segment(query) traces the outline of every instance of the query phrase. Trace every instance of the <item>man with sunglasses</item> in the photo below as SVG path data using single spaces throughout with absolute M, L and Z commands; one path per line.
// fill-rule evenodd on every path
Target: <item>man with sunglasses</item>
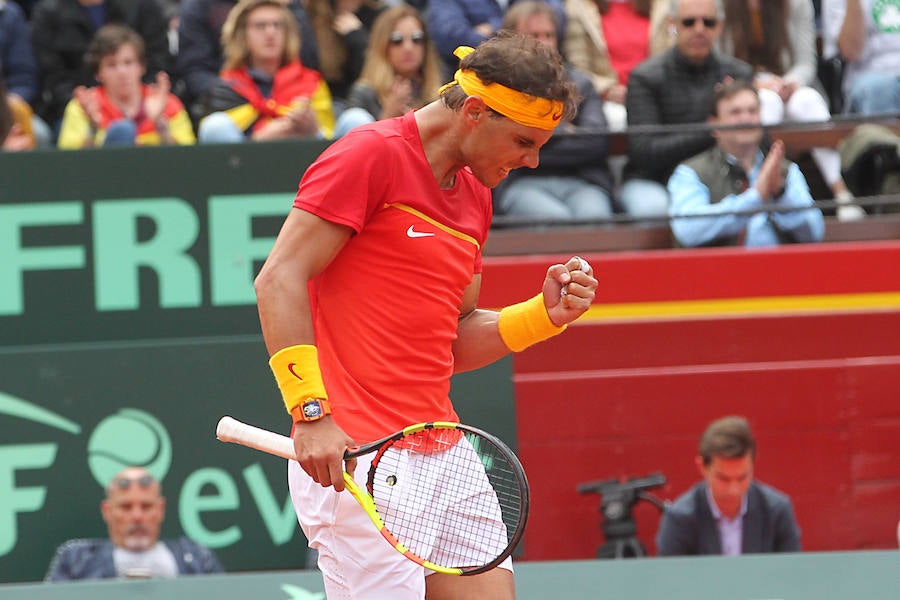
M 652 57 L 639 65 L 631 72 L 626 101 L 629 128 L 634 126 L 700 124 L 705 122 L 715 86 L 727 78 L 752 80 L 753 68 L 743 61 L 720 54 L 712 48 L 721 31 L 721 20 L 724 14 L 720 0 L 672 0 L 669 22 L 675 45 L 667 51 Z M 665 183 L 679 163 L 712 147 L 715 140 L 703 126 L 666 133 L 644 133 L 629 135 L 628 158 L 620 199 L 626 212 L 640 219 L 666 216 L 669 199 Z
M 184 538 L 159 540 L 160 527 L 164 519 L 165 499 L 161 494 L 161 485 L 148 471 L 139 467 L 128 467 L 113 477 L 106 488 L 106 497 L 101 503 L 101 513 L 108 527 L 109 539 L 79 539 L 67 541 L 58 548 L 44 581 L 58 581 L 112 578 L 173 578 L 177 576 L 223 572 L 222 566 L 212 551 L 194 541 Z

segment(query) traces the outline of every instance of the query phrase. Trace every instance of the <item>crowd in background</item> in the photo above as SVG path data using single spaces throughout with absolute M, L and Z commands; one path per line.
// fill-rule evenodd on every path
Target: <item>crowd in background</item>
M 760 104 L 758 125 L 790 121 L 826 121 L 839 112 L 880 114 L 900 111 L 900 0 L 408 0 L 82 0 L 0 0 L 0 139 L 5 152 L 54 147 L 69 149 L 105 146 L 222 143 L 293 138 L 335 139 L 360 124 L 401 115 L 430 101 L 456 71 L 456 46 L 475 46 L 503 28 L 538 37 L 560 50 L 583 97 L 578 117 L 561 125 L 541 155 L 541 166 L 533 172 L 517 173 L 494 192 L 495 212 L 529 221 L 578 222 L 602 220 L 618 212 L 637 218 L 673 217 L 668 182 L 678 164 L 716 145 L 707 128 L 629 136 L 628 164 L 610 167 L 607 136 L 591 132 L 618 131 L 637 125 L 673 126 L 712 122 L 711 102 L 715 88 L 733 78 L 751 80 Z M 847 220 L 865 217 L 843 179 L 837 149 L 823 146 L 810 152 L 815 170 L 839 205 L 838 217 Z M 839 76 L 822 83 L 822 65 L 839 68 Z

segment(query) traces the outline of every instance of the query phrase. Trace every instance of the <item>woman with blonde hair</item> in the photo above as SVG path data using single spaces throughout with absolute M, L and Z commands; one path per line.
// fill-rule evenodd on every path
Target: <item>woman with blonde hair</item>
M 367 56 L 360 78 L 353 85 L 348 96 L 348 107 L 339 117 L 336 132 L 336 138 L 358 124 L 400 116 L 413 109 L 423 106 L 435 97 L 442 82 L 440 64 L 435 50 L 426 33 L 424 19 L 416 9 L 406 4 L 401 4 L 385 10 L 373 24 Z
M 298 25 L 283 1 L 275 0 L 240 0 L 230 12 L 222 30 L 224 63 L 217 82 L 211 88 L 206 101 L 206 117 L 200 121 L 198 136 L 200 142 L 230 143 L 248 140 L 260 141 L 301 137 L 330 138 L 333 132 L 334 120 L 330 90 L 318 71 L 305 67 L 297 57 L 301 41 Z

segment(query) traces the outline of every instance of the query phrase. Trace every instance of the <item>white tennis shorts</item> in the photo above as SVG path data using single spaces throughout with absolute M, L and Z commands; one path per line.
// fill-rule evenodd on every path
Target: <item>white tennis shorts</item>
M 365 512 L 349 492 L 336 493 L 331 487 L 323 488 L 304 472 L 296 461 L 288 461 L 288 478 L 292 500 L 302 529 L 311 547 L 318 551 L 318 565 L 323 574 L 328 600 L 395 598 L 399 600 L 422 600 L 425 595 L 425 577 L 432 573 L 400 555 L 379 533 Z M 481 507 L 476 515 L 466 503 L 483 494 L 494 494 L 486 477 L 471 488 L 449 497 L 441 492 L 440 478 L 430 476 L 429 484 L 435 492 L 430 496 L 441 499 L 435 502 L 408 502 L 402 490 L 402 482 L 412 477 L 421 477 L 419 462 L 430 460 L 479 460 L 464 438 L 460 443 L 463 451 L 427 456 L 404 450 L 388 450 L 400 453 L 399 462 L 407 472 L 399 475 L 390 506 L 379 506 L 379 510 L 386 515 L 391 511 L 426 513 L 428 517 L 422 521 L 436 524 L 427 534 L 433 542 L 430 548 L 422 547 L 412 549 L 427 559 L 440 564 L 456 554 L 471 555 L 473 543 L 487 544 L 490 558 L 498 553 L 489 546 L 506 545 L 506 532 L 499 511 Z M 364 488 L 373 453 L 358 458 L 355 480 Z M 495 523 L 495 534 L 472 536 L 467 520 L 482 533 L 485 520 Z M 499 567 L 512 571 L 512 560 L 508 557 Z M 441 530 L 437 524 L 449 520 L 453 525 Z

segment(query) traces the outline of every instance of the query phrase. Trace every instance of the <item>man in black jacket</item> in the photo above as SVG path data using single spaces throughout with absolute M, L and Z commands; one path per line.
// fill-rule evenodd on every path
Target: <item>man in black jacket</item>
M 108 527 L 109 539 L 79 539 L 67 541 L 58 548 L 45 577 L 45 581 L 58 581 L 128 577 L 133 578 L 172 578 L 182 575 L 218 573 L 224 570 L 212 551 L 194 541 L 184 538 L 160 540 L 159 534 L 164 515 L 165 499 L 161 494 L 161 486 L 149 472 L 139 467 L 128 467 L 113 477 L 106 489 L 106 497 L 101 504 L 102 515 Z
M 753 473 L 756 445 L 747 421 L 743 417 L 729 416 L 715 421 L 709 425 L 701 438 L 696 463 L 704 479 L 666 508 L 656 536 L 659 556 L 687 555 L 733 555 L 768 552 L 800 552 L 800 534 L 790 499 L 780 491 L 754 480 Z
M 677 9 L 670 15 L 670 26 L 676 37 L 676 43 L 674 47 L 641 63 L 630 74 L 626 104 L 629 126 L 701 124 L 695 128 L 664 134 L 633 134 L 629 136 L 628 157 L 620 199 L 625 211 L 636 217 L 661 217 L 666 215 L 668 200 L 666 182 L 676 166 L 681 162 L 713 146 L 714 139 L 703 125 L 706 120 L 715 85 L 727 78 L 752 80 L 752 66 L 732 57 L 721 55 L 712 49 L 721 30 L 723 14 L 719 0 L 679 0 L 673 4 Z
M 84 59 L 85 53 L 97 30 L 104 24 L 117 23 L 129 26 L 141 36 L 145 45 L 146 68 L 145 83 L 154 82 L 158 72 L 165 69 L 168 59 L 167 21 L 158 0 L 40 0 L 32 14 L 32 40 L 39 67 L 41 86 L 41 97 L 37 104 L 38 113 L 51 127 L 58 127 L 66 104 L 71 100 L 74 88 L 81 85 L 92 86 L 96 84 L 91 68 Z

